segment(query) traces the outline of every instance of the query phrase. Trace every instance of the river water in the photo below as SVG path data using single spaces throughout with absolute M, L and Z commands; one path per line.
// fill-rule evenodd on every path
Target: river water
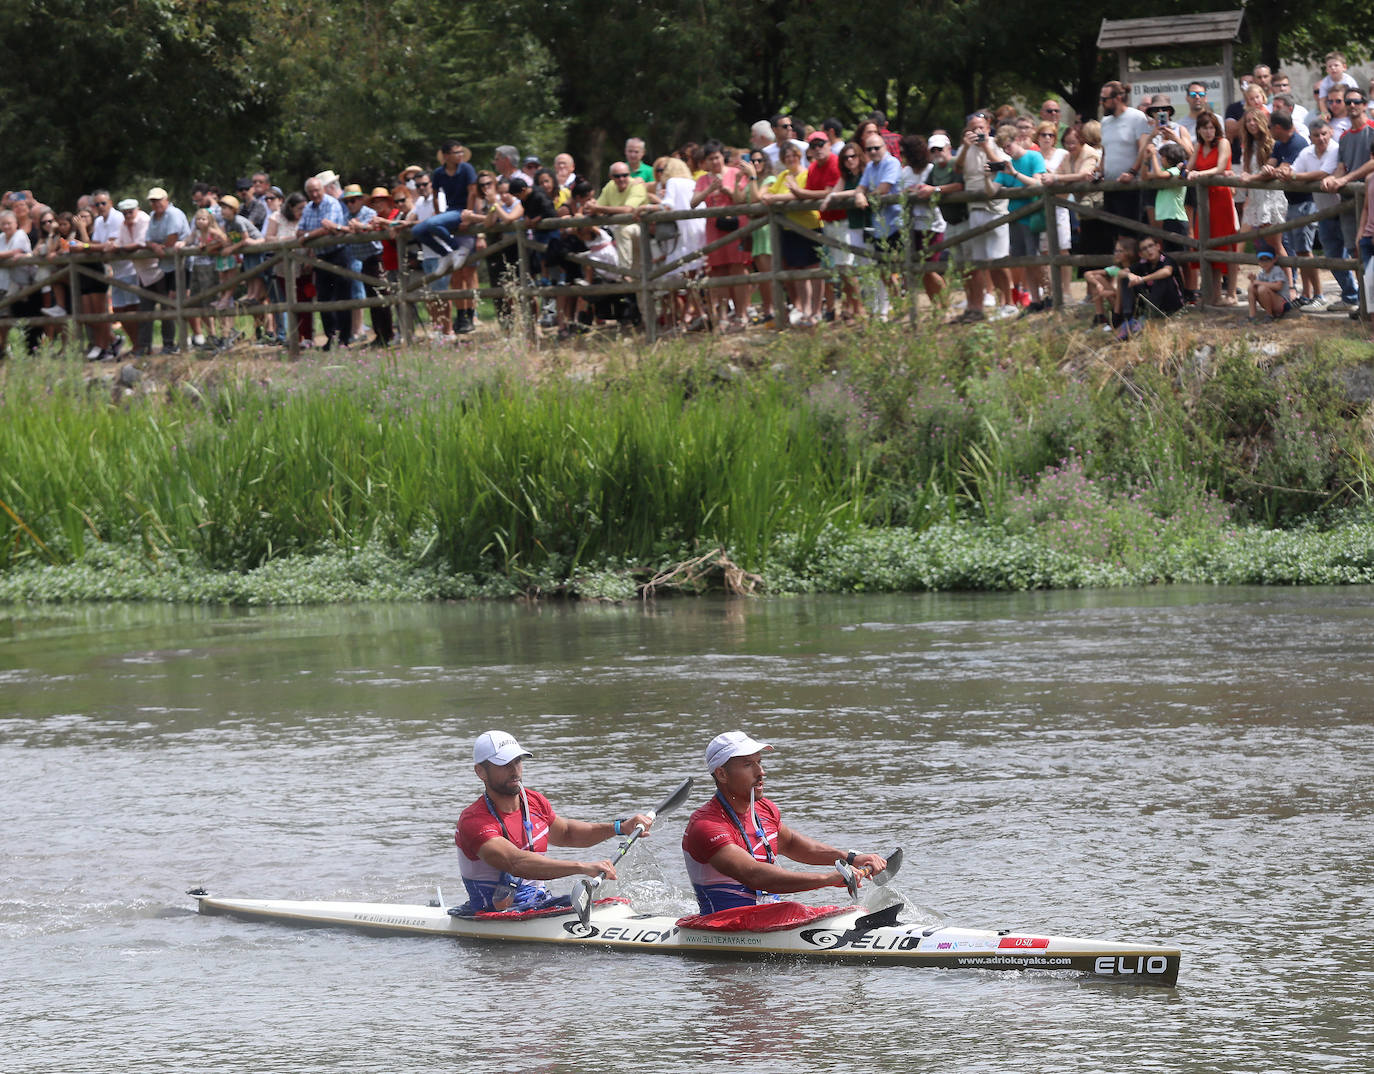
M 250 611 L 152 606 L 84 606 L 0 611 L 0 1071 L 774 1071 L 1355 1070 L 1368 1064 L 1374 971 L 1370 825 L 1374 794 L 1374 594 L 1362 589 L 1163 589 L 1080 593 L 675 601 L 646 606 L 475 604 Z M 762 964 L 370 937 L 199 917 L 183 891 L 199 884 L 226 896 L 427 901 L 441 884 L 448 902 L 461 901 L 451 825 L 479 790 L 469 762 L 473 736 L 493 726 L 513 731 L 534 754 L 525 777 L 569 815 L 598 820 L 652 806 L 686 774 L 700 774 L 706 740 L 736 726 L 772 741 L 767 787 L 792 825 L 843 846 L 907 852 L 895 884 L 909 919 L 1179 945 L 1185 953 L 1177 989 L 1141 988 L 1064 976 L 777 962 Z M 655 913 L 690 910 L 678 842 L 684 814 L 667 818 L 625 861 L 623 893 Z

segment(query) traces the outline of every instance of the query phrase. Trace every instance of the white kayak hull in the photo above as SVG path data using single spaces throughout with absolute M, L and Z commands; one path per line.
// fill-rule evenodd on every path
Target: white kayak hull
M 623 899 L 602 900 L 593 905 L 589 923 L 583 926 L 573 912 L 503 919 L 499 916 L 452 917 L 444 907 L 407 904 L 215 898 L 197 889 L 199 913 L 312 927 L 332 927 L 385 935 L 441 936 L 470 940 L 561 944 L 597 949 L 753 958 L 786 957 L 884 963 L 940 969 L 1040 970 L 1084 973 L 1121 982 L 1171 986 L 1176 984 L 1181 954 L 1178 948 L 1045 935 L 1019 931 L 995 931 L 901 923 L 896 906 L 872 912 L 859 907 L 814 922 L 769 932 L 727 931 L 682 927 L 675 917 L 637 914 Z

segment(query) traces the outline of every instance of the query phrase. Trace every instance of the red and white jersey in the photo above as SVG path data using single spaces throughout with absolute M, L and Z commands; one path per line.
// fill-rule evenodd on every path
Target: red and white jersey
M 767 863 L 776 852 L 781 824 L 780 811 L 768 798 L 760 798 L 755 801 L 753 814 L 739 815 L 744 832 L 737 827 L 720 796 L 716 795 L 693 813 L 687 824 L 682 843 L 687 872 L 697 896 L 701 913 L 711 913 L 717 910 L 769 901 L 776 897 L 752 890 L 711 866 L 708 862 L 722 847 L 732 843 L 745 849 L 758 861 Z M 759 837 L 756 827 L 762 827 L 763 837 Z
M 521 809 L 498 816 L 489 798 L 484 794 L 466 808 L 460 816 L 455 833 L 455 841 L 459 852 L 460 872 L 470 898 L 476 905 L 490 905 L 494 889 L 500 884 L 520 884 L 520 878 L 514 878 L 483 861 L 478 854 L 479 848 L 491 838 L 504 837 L 520 849 L 547 854 L 550 828 L 556 817 L 553 807 L 541 793 L 526 789 L 525 794 L 528 803 L 530 827 L 526 832 Z

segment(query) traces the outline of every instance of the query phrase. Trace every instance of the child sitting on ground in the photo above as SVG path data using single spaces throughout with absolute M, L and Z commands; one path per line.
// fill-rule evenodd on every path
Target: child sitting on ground
M 1257 253 L 1260 269 L 1249 285 L 1249 299 L 1250 321 L 1261 320 L 1260 307 L 1272 320 L 1279 320 L 1293 308 L 1290 299 L 1290 282 L 1287 270 L 1277 266 L 1274 253 L 1262 247 Z
M 1114 251 L 1114 264 L 1101 269 L 1087 270 L 1084 275 L 1088 297 L 1094 302 L 1095 314 L 1092 324 L 1109 328 L 1119 324 L 1121 296 L 1118 278 L 1122 272 L 1128 269 L 1138 253 L 1136 239 L 1123 236 L 1117 239 Z

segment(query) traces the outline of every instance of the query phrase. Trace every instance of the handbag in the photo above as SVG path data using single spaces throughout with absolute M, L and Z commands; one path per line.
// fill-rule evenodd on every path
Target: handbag
M 737 216 L 721 216 L 715 218 L 717 230 L 726 233 L 733 232 L 739 229 L 740 225 L 740 218 Z

